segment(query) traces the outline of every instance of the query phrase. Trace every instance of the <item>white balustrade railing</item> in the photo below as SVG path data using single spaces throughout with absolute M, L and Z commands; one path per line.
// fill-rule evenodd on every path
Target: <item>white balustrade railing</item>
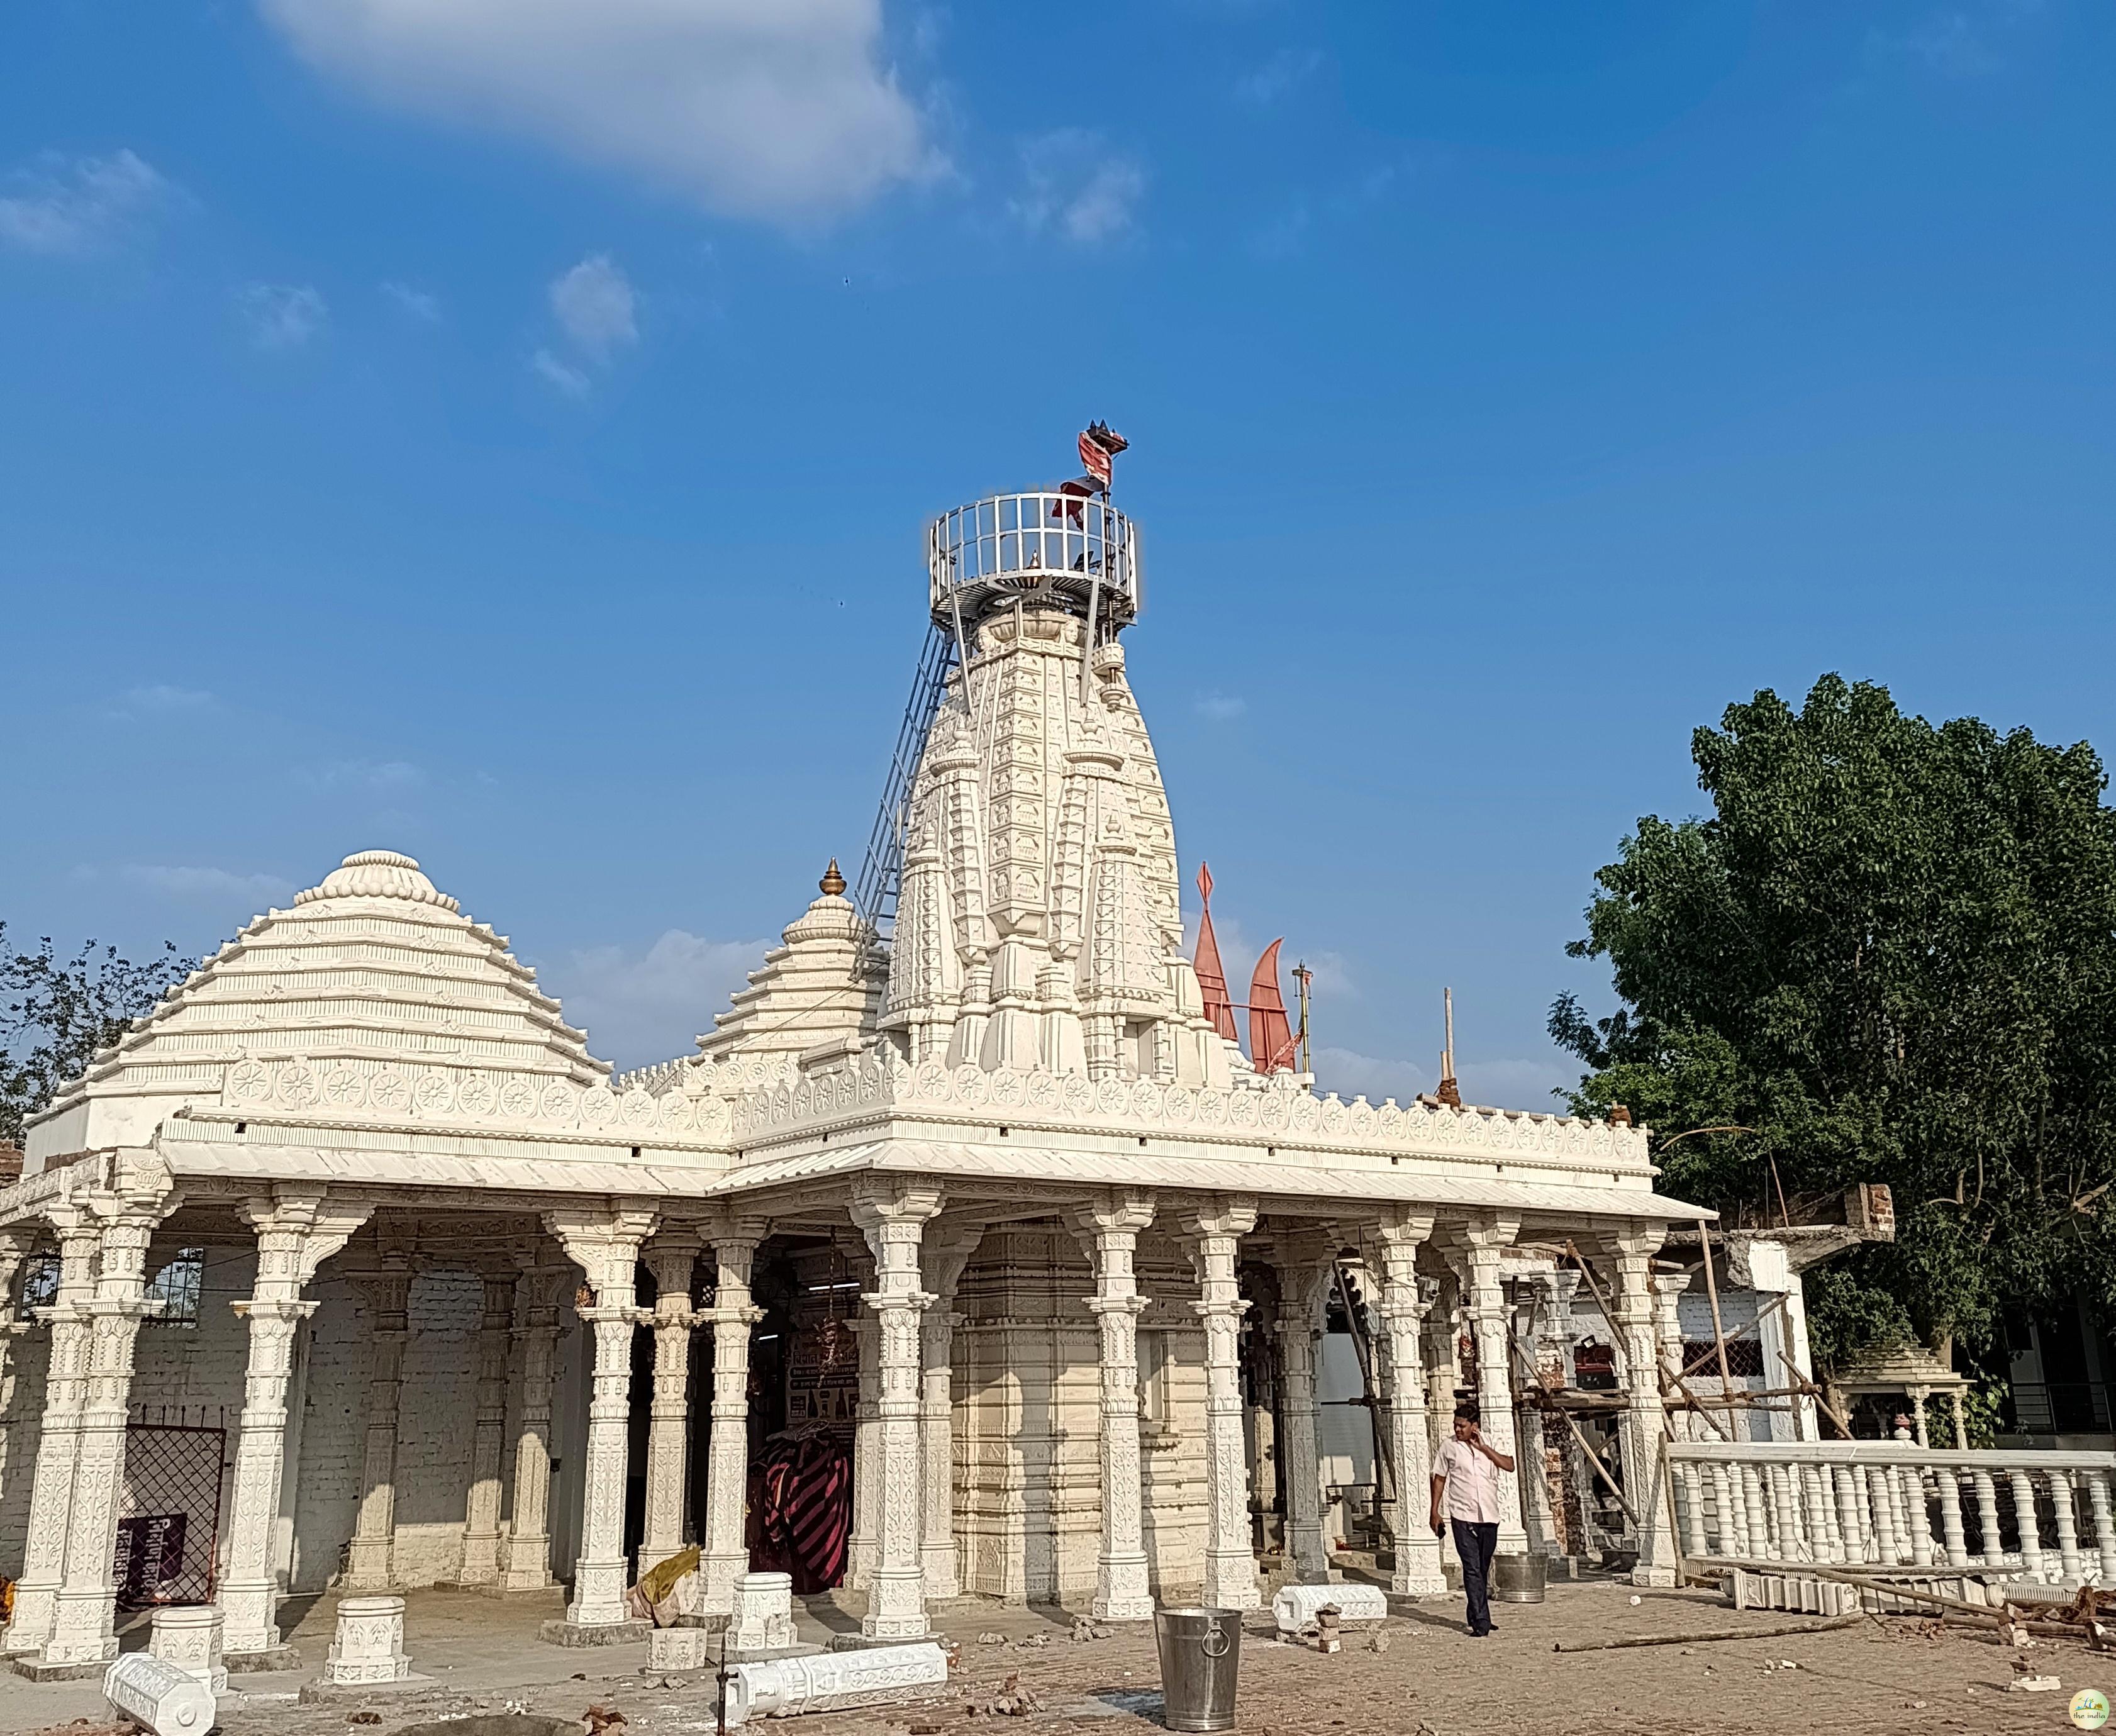
M 1714 1441 L 1671 1442 L 1668 1446 L 1680 1540 L 1686 1557 L 1982 1573 L 2073 1586 L 2087 1581 L 2116 1587 L 2116 1453 L 1944 1450 L 1896 1442 L 1736 1443 Z

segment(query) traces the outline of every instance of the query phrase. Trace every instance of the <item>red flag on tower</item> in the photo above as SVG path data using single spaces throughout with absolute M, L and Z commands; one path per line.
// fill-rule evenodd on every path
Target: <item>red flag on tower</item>
M 1078 448 L 1080 458 L 1089 477 L 1105 490 L 1111 486 L 1113 475 L 1112 455 L 1097 444 L 1088 433 L 1083 432 L 1079 435 Z
M 1090 424 L 1078 437 L 1078 453 L 1090 480 L 1106 495 L 1112 482 L 1114 456 L 1129 449 L 1129 441 L 1100 420 Z
M 1204 1016 L 1221 1036 L 1230 1042 L 1239 1042 L 1233 1009 L 1210 913 L 1209 899 L 1214 883 L 1208 866 L 1201 863 L 1197 884 L 1203 905 L 1194 965 L 1203 998 Z

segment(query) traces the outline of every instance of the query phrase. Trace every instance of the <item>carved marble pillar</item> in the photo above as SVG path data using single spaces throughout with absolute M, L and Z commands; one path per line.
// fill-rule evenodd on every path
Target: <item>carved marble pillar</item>
M 594 1351 L 585 1458 L 581 1550 L 574 1567 L 574 1592 L 564 1619 L 572 1627 L 619 1627 L 629 1620 L 623 1540 L 632 1345 L 636 1321 L 634 1272 L 642 1245 L 653 1232 L 657 1220 L 654 1209 L 644 1202 L 615 1202 L 609 1204 L 568 1206 L 545 1213 L 545 1227 L 583 1273 L 593 1300 L 578 1315 L 593 1338 Z
M 521 1365 L 513 1503 L 501 1589 L 510 1591 L 540 1590 L 550 1585 L 549 1511 L 551 1467 L 550 1446 L 559 1301 L 569 1277 L 568 1269 L 540 1264 L 536 1255 L 527 1255 L 517 1293 L 518 1323 L 513 1334 L 519 1341 Z
M 393 1578 L 396 1460 L 403 1351 L 408 1338 L 408 1289 L 412 1277 L 407 1255 L 399 1247 L 385 1248 L 378 1267 L 347 1274 L 361 1295 L 369 1324 L 369 1370 L 363 1445 L 361 1496 L 342 1587 L 349 1592 L 372 1592 L 388 1589 Z
M 1451 1435 L 1451 1416 L 1463 1379 L 1460 1365 L 1460 1287 L 1451 1273 L 1434 1281 L 1436 1288 L 1427 1310 L 1423 1335 L 1428 1435 L 1428 1457 Z
M 15 1340 L 28 1330 L 30 1324 L 16 1320 L 12 1304 L 15 1278 L 32 1248 L 34 1236 L 28 1225 L 0 1232 L 0 1487 L 6 1486 L 7 1453 L 15 1437 L 12 1425 L 17 1382 L 12 1354 Z
M 1149 1302 L 1137 1292 L 1134 1262 L 1138 1235 L 1152 1223 L 1154 1196 L 1142 1190 L 1108 1192 L 1074 1214 L 1074 1234 L 1088 1255 L 1097 1292 L 1085 1304 L 1097 1319 L 1100 1355 L 1100 1457 L 1102 1525 L 1092 1615 L 1115 1622 L 1149 1619 L 1154 1610 L 1143 1536 L 1140 1388 L 1137 1347 L 1138 1319 Z
M 1679 1299 L 1691 1282 L 1694 1273 L 1681 1271 L 1652 1273 L 1653 1313 L 1658 1369 L 1665 1393 L 1675 1393 L 1684 1368 L 1684 1342 L 1680 1319 Z M 1700 1415 L 1685 1410 L 1667 1415 L 1667 1428 L 1672 1438 L 1680 1440 L 1712 1437 L 1714 1432 Z
M 1537 1403 L 1523 1403 L 1516 1411 L 1517 1476 L 1528 1551 L 1552 1558 L 1561 1554 L 1549 1479 L 1544 1412 Z M 1525 1358 L 1538 1358 L 1538 1321 L 1547 1303 L 1548 1273 L 1536 1272 L 1512 1281 L 1509 1314 L 1510 1332 Z M 1533 1392 L 1539 1384 L 1534 1374 L 1543 1372 L 1539 1361 L 1520 1382 L 1523 1392 Z
M 853 1198 L 853 1217 L 872 1250 L 876 1268 L 876 1287 L 863 1296 L 876 1320 L 878 1384 L 876 1457 L 879 1459 L 880 1506 L 875 1563 L 869 1581 L 862 1633 L 871 1640 L 917 1640 L 930 1631 L 924 1606 L 922 1563 L 922 1485 L 919 1474 L 920 1316 L 933 1300 L 921 1287 L 920 1246 L 924 1224 L 940 1211 L 943 1196 L 938 1186 L 922 1182 L 875 1181 L 862 1184 Z
M 1634 1223 L 1606 1232 L 1602 1241 L 1615 1266 L 1612 1327 L 1622 1353 L 1622 1376 L 1630 1404 L 1618 1421 L 1626 1493 L 1638 1517 L 1638 1554 L 1632 1580 L 1640 1586 L 1668 1586 L 1675 1583 L 1675 1549 L 1667 1497 L 1662 1485 L 1668 1465 L 1663 1449 L 1663 1411 L 1658 1375 L 1658 1346 L 1654 1326 L 1651 1257 L 1666 1239 L 1664 1224 Z
M 926 1236 L 921 1251 L 923 1280 L 935 1299 L 921 1319 L 921 1457 L 923 1517 L 922 1558 L 924 1596 L 928 1603 L 959 1595 L 954 1532 L 952 1367 L 952 1335 L 964 1318 L 952 1311 L 961 1274 L 983 1233 L 980 1227 L 951 1227 L 946 1233 Z
M 1382 1275 L 1381 1324 L 1389 1346 L 1388 1430 L 1397 1488 L 1392 1592 L 1408 1598 L 1436 1595 L 1446 1590 L 1439 1543 L 1426 1522 L 1429 1508 L 1433 1444 L 1428 1421 L 1428 1392 L 1421 1343 L 1429 1305 L 1415 1269 L 1418 1250 L 1433 1234 L 1433 1213 L 1401 1207 L 1387 1211 L 1369 1233 Z
M 1182 1221 L 1202 1298 L 1193 1306 L 1204 1324 L 1206 1347 L 1205 1442 L 1208 1516 L 1203 1600 L 1210 1607 L 1244 1610 L 1261 1605 L 1249 1522 L 1247 1468 L 1240 1385 L 1239 1350 L 1240 1321 L 1249 1305 L 1240 1296 L 1238 1264 L 1240 1238 L 1254 1227 L 1258 1213 L 1253 1201 L 1230 1196 L 1206 1201 L 1186 1213 Z
M 281 1183 L 238 1208 L 258 1237 L 257 1269 L 251 1296 L 232 1305 L 248 1321 L 250 1345 L 228 1524 L 228 1567 L 218 1597 L 225 1616 L 224 1651 L 228 1655 L 273 1652 L 281 1644 L 275 1613 L 279 1591 L 274 1545 L 284 1468 L 288 1390 L 297 1333 L 317 1305 L 302 1296 L 323 1260 L 338 1252 L 370 1213 L 370 1205 L 332 1200 L 323 1188 Z
M 1297 1237 L 1279 1272 L 1281 1312 L 1278 1326 L 1282 1374 L 1280 1442 L 1285 1482 L 1287 1566 L 1296 1582 L 1326 1582 L 1330 1575 L 1330 1556 L 1323 1531 L 1320 1466 L 1318 1355 L 1329 1295 L 1333 1284 L 1334 1248 L 1321 1237 Z
M 640 1317 L 653 1331 L 654 1369 L 647 1449 L 643 1532 L 637 1559 L 639 1576 L 683 1548 L 687 1535 L 686 1500 L 689 1481 L 689 1357 L 692 1333 L 706 1319 L 691 1305 L 692 1277 L 702 1243 L 695 1228 L 665 1225 L 645 1250 L 643 1258 L 656 1286 L 656 1303 Z
M 845 1583 L 849 1590 L 865 1590 L 870 1579 L 877 1549 L 881 1478 L 878 1454 L 879 1411 L 878 1333 L 875 1316 L 863 1310 L 850 1322 L 858 1358 L 853 1456 L 853 1482 Z M 874 1287 L 873 1263 L 862 1241 L 856 1241 L 859 1252 L 847 1252 L 847 1267 L 863 1292 Z
M 707 1472 L 706 1507 L 702 1528 L 701 1576 L 705 1612 L 732 1614 L 736 1580 L 750 1568 L 745 1522 L 748 1472 L 748 1380 L 752 1330 L 765 1310 L 752 1305 L 751 1285 L 756 1250 L 770 1230 L 766 1219 L 730 1217 L 715 1225 L 710 1239 L 716 1271 L 715 1305 L 709 1316 L 714 1335 L 714 1365 Z
M 48 1665 L 97 1664 L 116 1658 L 114 1553 L 124 1471 L 126 1424 L 137 1337 L 142 1317 L 155 1305 L 144 1301 L 145 1256 L 154 1228 L 179 1200 L 158 1178 L 108 1195 L 90 1195 L 86 1202 L 101 1225 L 94 1294 L 88 1302 L 90 1347 L 82 1405 L 62 1581 L 41 1660 Z
M 476 1405 L 460 1584 L 486 1587 L 499 1581 L 499 1532 L 508 1400 L 508 1354 L 519 1273 L 508 1269 L 481 1272 L 483 1310 L 476 1344 L 477 1367 Z
M 1497 1548 L 1501 1553 L 1525 1553 L 1528 1541 L 1522 1520 L 1511 1357 L 1508 1342 L 1509 1315 L 1501 1276 L 1503 1249 L 1512 1241 L 1520 1225 L 1518 1217 L 1488 1211 L 1476 1213 L 1451 1231 L 1451 1246 L 1477 1352 L 1477 1385 L 1481 1434 L 1498 1453 L 1517 1457 L 1516 1471 L 1498 1473 L 1499 1523 Z
M 41 1432 L 34 1466 L 23 1567 L 4 1647 L 10 1655 L 39 1651 L 50 1637 L 64 1569 L 82 1406 L 86 1390 L 91 1330 L 88 1305 L 94 1298 L 100 1225 L 84 1206 L 69 1203 L 53 1206 L 46 1213 L 59 1241 L 60 1276 L 53 1303 L 36 1311 L 50 1331 Z

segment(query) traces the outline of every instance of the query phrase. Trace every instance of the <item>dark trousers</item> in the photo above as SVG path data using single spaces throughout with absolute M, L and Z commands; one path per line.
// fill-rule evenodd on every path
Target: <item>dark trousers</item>
M 1452 1540 L 1461 1563 L 1468 1627 L 1473 1633 L 1481 1634 L 1490 1631 L 1492 1625 L 1488 1599 L 1488 1571 L 1496 1548 L 1497 1524 L 1451 1520 Z

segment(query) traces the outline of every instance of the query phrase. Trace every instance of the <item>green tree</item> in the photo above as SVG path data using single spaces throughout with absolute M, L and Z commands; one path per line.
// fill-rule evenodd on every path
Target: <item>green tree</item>
M 2004 1310 L 2084 1293 L 2105 1307 L 2116 1300 L 2116 1241 L 2107 1228 L 2116 1152 L 2116 814 L 2102 804 L 2102 762 L 2086 743 L 2059 748 L 1966 718 L 1934 725 L 1899 711 L 1885 688 L 1828 675 L 1796 711 L 1767 689 L 1694 734 L 1692 752 L 1713 814 L 1676 823 L 1646 816 L 1601 873 L 1574 955 L 1608 959 L 1620 1006 L 1592 1020 L 1569 994 L 1552 1006 L 1550 1031 L 1590 1069 L 1571 1098 L 1578 1112 L 1601 1113 L 1621 1101 L 1654 1130 L 1667 1190 L 1757 1225 L 1867 1181 L 1891 1186 L 1898 1220 L 1894 1245 L 1869 1245 L 1809 1274 L 1816 1352 L 1825 1358 L 1908 1335 L 1990 1348 Z
M 9 952 L 5 922 L 0 925 L 0 1140 L 20 1143 L 25 1120 L 49 1102 L 61 1084 L 84 1072 L 99 1051 L 115 1043 L 133 1020 L 150 1011 L 170 983 L 187 975 L 196 961 L 178 956 L 173 942 L 164 942 L 164 957 L 137 965 L 121 956 L 116 948 L 87 941 L 70 959 L 59 957 L 48 936 L 31 952 Z

